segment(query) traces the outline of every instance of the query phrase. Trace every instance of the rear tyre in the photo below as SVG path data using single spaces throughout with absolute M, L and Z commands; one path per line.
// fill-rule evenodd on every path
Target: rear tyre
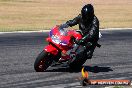
M 85 54 L 82 52 L 82 54 L 78 55 L 77 55 L 75 60 L 71 62 L 70 63 L 69 65 L 71 69 L 77 69 L 81 68 L 84 63 L 85 63 L 87 59 Z M 80 57 L 80 55 L 81 55 L 81 56 Z
M 80 59 L 74 61 L 69 64 L 71 65 L 69 65 L 71 69 L 80 69 L 84 63 L 85 63 L 86 59 L 85 60 L 80 58 Z
M 34 66 L 35 71 L 38 72 L 43 72 L 51 65 L 52 61 L 53 61 L 52 56 L 51 54 L 43 50 L 38 56 L 35 61 Z

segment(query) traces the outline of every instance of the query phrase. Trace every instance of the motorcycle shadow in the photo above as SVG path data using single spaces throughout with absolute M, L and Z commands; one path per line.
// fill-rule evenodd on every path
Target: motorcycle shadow
M 93 73 L 106 72 L 113 71 L 110 67 L 106 67 L 96 66 L 91 67 L 93 66 L 84 66 L 85 71 L 92 72 Z
M 105 72 L 114 71 L 109 67 L 105 67 L 97 66 L 83 66 L 75 69 L 73 69 L 66 67 L 53 68 L 52 70 L 52 68 L 48 70 L 48 69 L 44 72 L 65 72 L 76 73 L 81 72 L 82 68 L 84 67 L 85 71 L 91 72 L 94 73 Z

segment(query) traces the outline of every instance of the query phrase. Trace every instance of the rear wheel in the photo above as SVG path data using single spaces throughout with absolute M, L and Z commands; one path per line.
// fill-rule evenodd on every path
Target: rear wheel
M 81 68 L 84 63 L 85 63 L 87 59 L 85 54 L 82 52 L 82 54 L 77 55 L 75 60 L 71 62 L 70 63 L 69 65 L 71 69 L 76 69 Z M 81 56 L 80 57 L 80 55 L 81 55 Z
M 36 59 L 34 64 L 34 68 L 36 72 L 42 72 L 46 70 L 51 64 L 53 60 L 52 57 L 53 56 L 49 53 L 45 51 L 42 51 L 38 56 Z
M 74 61 L 69 64 L 71 65 L 69 65 L 71 69 L 78 69 L 82 67 L 82 66 L 86 61 L 86 59 L 80 59 L 82 58 L 79 59 Z

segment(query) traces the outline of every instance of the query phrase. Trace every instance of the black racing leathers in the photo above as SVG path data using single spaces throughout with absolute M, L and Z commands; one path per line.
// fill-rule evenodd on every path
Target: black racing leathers
M 71 27 L 77 25 L 78 24 L 79 25 L 79 29 L 81 30 L 83 34 L 83 38 L 87 41 L 93 43 L 97 42 L 99 38 L 99 22 L 96 16 L 93 17 L 93 19 L 87 22 L 83 22 L 81 15 L 79 15 L 72 20 L 67 21 L 66 24 Z
M 70 27 L 74 26 L 78 24 L 79 25 L 79 29 L 81 30 L 83 34 L 83 38 L 82 39 L 86 42 L 84 43 L 88 42 L 92 43 L 92 45 L 89 49 L 85 49 L 87 50 L 88 58 L 91 58 L 94 51 L 95 47 L 97 44 L 97 42 L 99 38 L 99 22 L 98 18 L 94 15 L 94 17 L 90 17 L 92 18 L 87 21 L 88 22 L 83 21 L 81 14 L 80 14 L 72 20 L 67 21 L 66 23 L 61 26 L 65 27 L 69 27 L 70 25 Z

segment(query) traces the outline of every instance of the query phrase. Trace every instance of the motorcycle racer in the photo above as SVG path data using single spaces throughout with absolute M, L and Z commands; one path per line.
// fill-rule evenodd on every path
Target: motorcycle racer
M 71 69 L 77 69 L 81 67 L 86 61 L 87 59 L 91 59 L 93 55 L 94 50 L 96 46 L 99 47 L 98 41 L 100 37 L 99 27 L 99 23 L 98 19 L 94 14 L 94 9 L 92 5 L 90 4 L 86 4 L 82 9 L 80 14 L 72 20 L 67 21 L 66 23 L 59 26 L 60 25 L 57 25 L 50 30 L 48 38 L 46 38 L 46 40 L 48 43 L 49 44 L 45 46 L 43 50 L 38 56 L 35 61 L 34 66 L 35 71 L 40 72 L 44 71 L 50 66 L 54 66 L 58 64 L 63 64 L 63 62 Z M 71 27 L 78 24 L 79 26 L 80 31 L 72 30 L 66 30 L 65 28 Z
M 99 21 L 97 17 L 96 17 L 94 13 L 94 9 L 93 5 L 89 4 L 88 4 L 84 6 L 81 11 L 81 14 L 80 14 L 76 17 L 74 19 L 70 20 L 63 24 L 61 24 L 60 28 L 66 28 L 74 26 L 78 24 L 79 26 L 79 30 L 81 30 L 83 36 L 84 37 L 76 42 L 78 44 L 84 45 L 86 46 L 90 44 L 90 47 L 86 47 L 85 54 L 87 54 L 86 57 L 87 55 L 87 59 L 91 59 L 93 55 L 94 50 L 96 46 L 101 46 L 96 42 L 98 42 L 99 36 Z

